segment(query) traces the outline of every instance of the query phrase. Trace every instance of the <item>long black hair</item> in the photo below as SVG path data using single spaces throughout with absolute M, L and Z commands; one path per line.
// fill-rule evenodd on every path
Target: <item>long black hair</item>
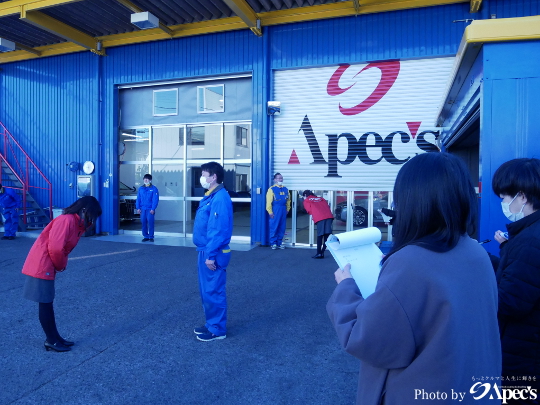
M 456 246 L 461 236 L 467 234 L 471 235 L 476 231 L 477 217 L 477 200 L 470 176 L 465 165 L 461 159 L 447 153 L 438 153 L 432 152 L 418 155 L 407 162 L 399 171 L 394 188 L 394 199 L 396 214 L 393 247 L 383 261 L 387 260 L 391 255 L 408 245 L 418 245 L 434 251 L 444 252 L 450 250 Z
M 78 214 L 81 219 L 84 223 L 85 228 L 87 229 L 95 224 L 98 217 L 102 214 L 102 210 L 100 205 L 98 201 L 95 197 L 91 196 L 86 196 L 79 199 L 72 204 L 68 207 L 64 209 L 63 214 Z

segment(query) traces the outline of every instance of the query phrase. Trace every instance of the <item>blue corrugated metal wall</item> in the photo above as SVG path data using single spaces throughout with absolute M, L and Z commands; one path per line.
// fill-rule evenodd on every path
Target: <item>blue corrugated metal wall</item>
M 98 57 L 91 53 L 79 53 L 69 55 L 9 64 L 2 67 L 1 110 L 1 120 L 53 184 L 53 204 L 64 207 L 76 199 L 76 174 L 68 170 L 67 164 L 72 161 L 81 162 L 97 159 L 98 110 L 97 97 L 97 69 Z M 33 194 L 43 205 L 47 205 L 48 194 L 34 190 Z
M 393 59 L 415 58 L 455 54 L 463 33 L 464 27 L 463 23 L 453 23 L 454 20 L 470 18 L 469 5 L 465 3 L 453 4 L 455 5 L 423 8 L 375 14 L 278 26 L 272 29 L 272 68 L 276 69 L 359 62 Z
M 493 239 L 494 231 L 498 229 L 505 230 L 504 226 L 508 222 L 502 212 L 499 198 L 492 193 L 491 180 L 496 170 L 502 163 L 515 158 L 531 157 L 540 158 L 540 115 L 538 109 L 540 98 L 540 41 L 523 41 L 525 42 L 484 44 L 484 78 L 481 133 L 482 157 L 481 165 L 483 185 L 480 239 Z M 487 245 L 488 250 L 498 255 L 497 245 L 492 243 Z
M 88 52 L 15 63 L 3 65 L 0 99 L 0 118 L 53 181 L 55 206 L 67 206 L 75 197 L 75 191 L 67 186 L 76 178 L 65 166 L 71 161 L 96 161 L 100 200 L 104 207 L 101 231 L 115 232 L 118 203 L 115 199 L 117 158 L 116 153 L 118 96 L 115 85 L 152 81 L 249 72 L 253 72 L 253 188 L 261 187 L 262 195 L 253 194 L 252 241 L 264 241 L 266 233 L 266 217 L 264 213 L 264 192 L 269 183 L 269 119 L 266 113 L 266 103 L 271 94 L 272 69 L 279 69 L 400 58 L 413 58 L 455 54 L 464 29 L 463 23 L 451 23 L 455 19 L 479 18 L 468 13 L 468 3 L 458 4 L 285 25 L 265 28 L 263 38 L 258 38 L 247 30 L 154 42 L 107 49 L 108 56 L 101 58 Z M 483 15 L 489 12 L 488 7 L 497 7 L 497 17 L 538 14 L 538 6 L 527 0 L 513 1 L 510 8 L 501 0 L 485 2 Z

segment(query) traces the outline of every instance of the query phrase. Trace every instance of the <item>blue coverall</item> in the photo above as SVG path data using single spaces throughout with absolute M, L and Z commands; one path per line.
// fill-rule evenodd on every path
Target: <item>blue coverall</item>
M 158 205 L 159 199 L 159 193 L 157 187 L 151 184 L 148 187 L 144 185 L 139 188 L 136 203 L 136 210 L 141 209 L 142 233 L 144 238 L 154 239 L 154 225 L 155 213 L 151 215 L 150 211 L 155 211 Z
M 14 189 L 3 187 L 0 193 L 0 208 L 3 208 L 4 224 L 4 237 L 15 237 L 16 233 L 18 229 L 18 218 L 19 216 L 18 209 L 20 205 L 20 198 Z
M 273 196 L 271 204 L 272 213 L 274 214 L 274 218 L 270 218 L 270 245 L 274 245 L 281 246 L 286 228 L 286 219 L 288 210 L 290 206 L 290 201 L 289 192 L 286 187 L 274 185 L 275 186 L 270 187 L 268 195 L 272 190 Z
M 196 214 L 193 233 L 193 243 L 197 246 L 198 256 L 198 270 L 200 294 L 206 319 L 205 327 L 213 334 L 219 336 L 226 335 L 227 310 L 226 289 L 226 271 L 231 256 L 229 244 L 232 235 L 233 221 L 232 203 L 229 195 L 221 183 L 215 189 L 206 193 L 204 198 L 200 201 Z M 205 263 L 206 259 L 215 261 L 216 270 L 210 270 Z

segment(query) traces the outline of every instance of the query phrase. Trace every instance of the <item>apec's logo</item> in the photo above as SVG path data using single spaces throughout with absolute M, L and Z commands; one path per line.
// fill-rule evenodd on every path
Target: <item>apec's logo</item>
M 328 140 L 328 159 L 325 160 L 309 119 L 306 114 L 298 132 L 302 131 L 308 144 L 313 160 L 310 164 L 321 164 L 328 165 L 328 171 L 326 177 L 343 177 L 338 174 L 338 165 L 348 165 L 354 162 L 357 157 L 365 165 L 375 165 L 384 160 L 393 165 L 401 165 L 407 162 L 412 156 L 400 159 L 394 154 L 394 138 L 398 135 L 402 145 L 415 140 L 417 147 L 424 152 L 438 152 L 440 148 L 425 139 L 426 135 L 431 135 L 435 141 L 439 136 L 439 131 L 426 130 L 416 134 L 422 122 L 407 122 L 411 135 L 403 131 L 394 131 L 384 137 L 376 132 L 366 132 L 357 139 L 352 133 L 330 134 L 325 134 Z M 347 140 L 347 156 L 345 160 L 338 159 L 338 141 L 343 138 Z M 299 158 L 293 149 L 288 164 L 300 164 Z M 378 158 L 369 157 L 368 148 L 371 152 L 372 156 L 378 152 Z M 371 141 L 368 145 L 368 140 L 375 140 Z
M 328 171 L 326 177 L 341 177 L 338 173 L 338 165 L 348 165 L 354 162 L 357 156 L 364 165 L 375 165 L 384 160 L 392 165 L 402 165 L 417 153 L 411 154 L 407 157 L 397 158 L 394 149 L 394 144 L 405 144 L 414 141 L 419 149 L 424 152 L 436 152 L 440 149 L 433 143 L 425 139 L 428 134 L 432 140 L 436 141 L 440 135 L 439 131 L 428 130 L 417 133 L 422 122 L 406 122 L 410 133 L 399 130 L 394 131 L 384 136 L 372 131 L 363 133 L 358 139 L 352 133 L 330 134 L 324 134 L 327 138 L 327 159 L 325 159 L 312 127 L 309 117 L 306 114 L 297 133 L 302 131 L 309 147 L 313 160 L 310 164 L 321 164 L 328 165 Z M 363 100 L 353 107 L 344 107 L 340 102 L 338 106 L 341 114 L 347 116 L 352 116 L 360 114 L 373 106 L 387 94 L 396 81 L 400 71 L 400 61 L 387 61 L 370 63 L 352 77 L 354 79 L 366 70 L 378 68 L 382 74 L 375 89 Z M 326 90 L 329 96 L 338 96 L 350 90 L 354 85 L 362 85 L 357 82 L 343 88 L 338 84 L 345 71 L 352 65 L 344 64 L 339 66 L 329 79 Z M 338 158 L 338 143 L 343 137 L 347 142 L 347 157 L 343 160 Z M 293 149 L 288 164 L 300 164 L 300 160 Z
M 377 86 L 367 98 L 354 107 L 346 108 L 339 104 L 339 110 L 343 115 L 350 116 L 359 114 L 367 110 L 381 100 L 388 92 L 395 82 L 400 72 L 400 61 L 388 61 L 386 62 L 379 62 L 371 63 L 366 66 L 355 75 L 354 74 L 353 79 L 365 71 L 374 68 L 378 68 L 381 72 L 381 77 Z M 339 87 L 339 81 L 345 72 L 351 65 L 347 64 L 343 64 L 337 69 L 331 77 L 327 85 L 327 93 L 331 96 L 337 96 L 343 94 L 353 87 L 356 83 L 344 88 Z

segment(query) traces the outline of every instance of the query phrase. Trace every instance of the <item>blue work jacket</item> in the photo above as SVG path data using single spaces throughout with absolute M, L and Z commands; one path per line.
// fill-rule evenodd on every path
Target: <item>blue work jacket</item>
M 19 196 L 14 189 L 3 187 L 3 191 L 0 195 L 0 208 L 4 208 L 8 209 L 13 208 L 18 208 L 20 205 L 20 198 Z
M 159 200 L 159 193 L 157 187 L 151 185 L 147 187 L 143 185 L 139 188 L 136 203 L 136 209 L 147 210 L 156 210 Z
M 206 260 L 215 260 L 216 256 L 220 250 L 227 248 L 232 235 L 233 225 L 233 216 L 231 199 L 228 193 L 222 184 L 213 190 L 201 200 L 196 214 L 193 233 L 193 242 L 197 247 L 197 251 L 204 251 Z

